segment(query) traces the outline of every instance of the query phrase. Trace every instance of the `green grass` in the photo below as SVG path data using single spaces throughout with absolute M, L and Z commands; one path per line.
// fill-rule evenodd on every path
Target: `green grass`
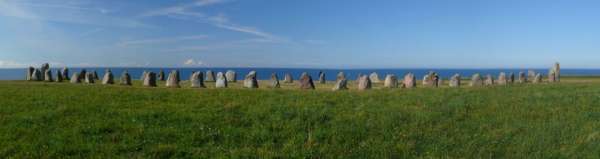
M 13 81 L 0 81 L 0 158 L 222 158 L 600 158 L 600 78 L 585 78 L 569 77 L 559 84 L 518 85 L 477 88 L 454 88 L 380 89 L 361 92 L 353 90 L 337 92 L 329 91 L 332 84 L 318 85 L 318 90 L 310 91 L 294 90 L 294 85 L 286 84 L 284 89 L 275 90 L 264 88 L 255 90 L 241 89 L 238 83 L 227 89 L 196 89 L 184 88 L 176 89 L 94 85 Z

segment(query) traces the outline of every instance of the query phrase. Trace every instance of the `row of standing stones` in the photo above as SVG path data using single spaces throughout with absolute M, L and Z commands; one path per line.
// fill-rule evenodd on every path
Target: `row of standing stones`
M 72 83 L 82 83 L 93 84 L 96 80 L 100 80 L 96 71 L 88 72 L 84 69 L 69 76 L 69 69 L 65 67 L 61 70 L 56 70 L 56 78 L 53 78 L 49 64 L 45 63 L 39 68 L 29 67 L 27 71 L 26 80 L 31 81 L 61 82 L 66 79 Z M 474 74 L 469 82 L 469 86 L 473 87 L 497 85 L 505 85 L 515 83 L 542 83 L 542 75 L 531 70 L 526 74 L 520 71 L 516 80 L 514 73 L 507 74 L 502 71 L 495 80 L 490 74 L 483 77 L 479 74 Z M 236 82 L 237 75 L 235 71 L 230 70 L 225 73 L 220 72 L 216 73 L 210 70 L 205 72 L 193 72 L 189 79 L 190 87 L 195 88 L 206 88 L 204 82 L 214 82 L 216 88 L 227 88 L 229 82 Z M 149 87 L 157 87 L 157 81 L 166 81 L 166 87 L 173 88 L 179 88 L 181 80 L 180 75 L 178 70 L 172 70 L 166 78 L 163 70 L 158 73 L 144 71 L 140 78 L 144 86 Z M 397 76 L 392 74 L 386 75 L 383 84 L 385 88 L 413 88 L 417 87 L 417 81 L 414 73 L 407 73 L 402 81 L 399 81 Z M 377 73 L 373 73 L 368 76 L 360 73 L 357 80 L 357 90 L 367 90 L 372 88 L 374 83 L 382 83 Z M 435 88 L 443 85 L 443 80 L 436 72 L 430 72 L 423 77 L 422 84 L 425 87 L 430 87 Z M 251 71 L 245 77 L 243 83 L 243 87 L 248 88 L 259 88 L 256 71 Z M 299 77 L 299 89 L 315 89 L 312 77 L 305 72 Z M 335 84 L 332 90 L 347 90 L 348 81 L 344 72 L 338 72 Z M 548 73 L 548 82 L 560 82 L 560 67 L 559 63 L 555 63 Z M 110 69 L 107 69 L 101 81 L 102 84 L 108 85 L 115 84 L 114 76 Z M 458 73 L 449 78 L 448 87 L 461 87 L 461 77 Z M 127 71 L 123 71 L 119 84 L 128 86 L 132 85 L 132 80 L 130 75 Z M 276 73 L 272 73 L 269 88 L 281 88 L 279 78 Z M 293 83 L 294 80 L 291 74 L 286 73 L 283 80 L 284 83 Z M 326 82 L 324 73 L 320 71 L 318 84 L 325 84 Z

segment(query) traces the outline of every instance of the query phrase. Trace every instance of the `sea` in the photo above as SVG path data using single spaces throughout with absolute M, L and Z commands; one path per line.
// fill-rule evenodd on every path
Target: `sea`
M 318 78 L 319 72 L 324 72 L 327 80 L 335 80 L 338 72 L 344 72 L 349 80 L 355 80 L 360 74 L 370 74 L 374 72 L 378 74 L 381 80 L 388 74 L 395 74 L 401 79 L 406 73 L 413 73 L 419 79 L 431 71 L 438 73 L 443 79 L 448 79 L 453 75 L 459 73 L 463 78 L 468 77 L 476 73 L 483 75 L 492 74 L 495 78 L 500 72 L 511 73 L 515 73 L 515 75 L 522 71 L 526 73 L 529 70 L 533 70 L 544 75 L 548 73 L 549 68 L 540 69 L 437 69 L 425 68 L 403 69 L 326 69 L 304 68 L 109 68 L 117 79 L 123 71 L 127 70 L 133 79 L 139 79 L 144 71 L 151 71 L 157 73 L 163 69 L 166 75 L 172 70 L 179 70 L 182 80 L 188 79 L 192 72 L 212 70 L 215 74 L 218 72 L 225 72 L 228 70 L 236 71 L 238 80 L 242 80 L 246 74 L 253 70 L 257 72 L 257 79 L 264 80 L 270 79 L 272 73 L 276 73 L 281 80 L 286 73 L 291 73 L 295 80 L 305 71 L 315 79 Z M 26 68 L 12 68 L 10 69 L 0 69 L 0 80 L 24 80 L 26 75 Z M 561 69 L 561 76 L 600 76 L 600 69 L 567 69 Z M 79 72 L 83 69 L 87 71 L 96 71 L 101 78 L 107 68 L 68 68 L 70 75 L 74 72 Z M 55 77 L 55 72 L 61 68 L 51 68 Z

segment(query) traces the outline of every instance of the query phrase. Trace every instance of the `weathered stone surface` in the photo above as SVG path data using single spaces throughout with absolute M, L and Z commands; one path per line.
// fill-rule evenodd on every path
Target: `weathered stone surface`
M 494 78 L 491 76 L 493 75 L 487 74 L 484 81 L 484 85 L 489 86 L 494 85 L 495 83 Z
M 444 82 L 444 80 L 440 77 L 438 75 L 437 86 L 435 87 L 439 87 L 443 86 Z
M 144 70 L 139 79 L 142 81 L 145 81 L 145 77 L 146 78 L 148 73 L 150 73 L 148 71 Z
M 99 80 L 99 77 L 96 71 L 95 70 L 92 72 L 93 74 L 92 73 L 94 80 Z
M 216 82 L 215 84 L 216 88 L 227 88 L 228 86 L 227 78 L 226 77 L 222 72 L 218 72 L 216 76 Z
M 271 88 L 280 88 L 280 84 L 279 79 L 276 73 L 272 73 L 271 76 Z
M 301 78 L 300 76 L 299 83 L 300 89 L 315 89 L 315 88 L 312 77 L 309 75 L 307 74 L 309 73 L 304 72 L 303 74 L 302 72 Z
M 95 79 L 93 73 L 91 72 L 87 72 L 84 79 L 85 83 L 90 84 L 91 84 L 95 83 Z
M 256 71 L 252 71 L 248 73 L 245 77 L 243 85 L 246 88 L 257 88 L 259 87 L 258 84 L 257 78 Z
M 62 74 L 62 77 L 66 80 L 70 80 L 69 75 L 69 69 L 67 67 L 63 67 L 62 72 L 61 70 Z
M 61 71 L 59 70 L 57 70 L 56 75 L 56 80 L 54 81 L 58 82 L 62 82 L 64 78 Z
M 458 74 L 453 75 L 450 79 L 449 83 L 449 87 L 460 87 L 461 85 L 461 76 Z
M 347 86 L 347 79 L 343 78 L 341 78 L 337 80 L 333 88 L 331 89 L 334 91 L 346 90 L 348 89 Z
M 53 79 L 52 73 L 50 69 L 46 69 L 48 70 L 45 70 L 44 77 L 44 81 L 47 82 L 51 82 L 55 81 Z
M 523 72 L 519 72 L 518 83 L 527 83 L 527 77 L 525 73 Z
M 484 84 L 480 74 L 475 74 L 471 77 L 470 86 L 472 87 L 476 87 L 483 86 L 483 84 Z
M 387 88 L 398 88 L 398 80 L 397 76 L 392 74 L 388 74 L 387 76 L 386 74 L 386 77 L 384 81 L 384 87 Z
M 75 72 L 70 79 L 70 83 L 76 84 L 81 83 L 81 78 L 80 78 L 81 76 L 76 72 Z
M 30 66 L 27 70 L 26 73 L 26 80 L 28 81 L 32 81 L 32 75 L 35 70 L 36 69 Z
M 161 81 L 165 81 L 166 79 L 164 70 L 161 69 L 158 74 L 157 80 Z
M 44 63 L 44 65 L 43 63 L 40 69 L 41 77 L 41 78 L 39 79 L 44 80 L 46 79 L 45 76 L 45 72 L 50 69 L 50 67 L 48 63 Z
M 553 69 L 550 69 L 548 72 L 548 82 L 552 83 L 557 81 L 554 80 L 556 79 L 556 75 Z
M 204 81 L 204 73 L 199 71 L 192 73 L 192 74 L 190 78 L 190 84 L 192 88 L 205 88 Z
M 237 74 L 236 72 L 232 70 L 228 70 L 225 74 L 226 78 L 227 78 L 228 82 L 237 82 Z
M 515 74 L 512 72 L 509 74 L 508 83 L 513 84 L 511 83 L 515 83 Z
M 325 73 L 321 71 L 319 73 L 319 83 L 322 84 L 326 84 L 326 82 Z
M 372 83 L 370 79 L 371 76 L 367 77 L 368 76 L 362 76 L 362 77 L 358 79 L 358 83 L 357 88 L 359 90 L 366 90 L 371 89 L 372 85 Z
M 126 69 L 122 74 L 120 78 L 120 84 L 123 85 L 128 85 L 128 86 L 132 85 L 131 80 L 132 80 L 130 75 Z
M 537 73 L 534 77 L 532 83 L 542 83 L 542 75 L 539 73 Z
M 497 82 L 498 85 L 505 85 L 509 83 L 508 80 L 508 79 L 505 73 L 503 72 L 501 72 L 498 77 Z
M 111 70 L 109 69 L 107 69 L 104 74 L 102 81 L 102 84 L 106 85 L 110 85 L 114 84 L 114 76 Z
M 409 73 L 405 75 L 403 81 L 404 88 L 415 88 L 417 86 L 416 82 L 416 78 L 414 74 L 413 73 Z
M 368 78 L 369 78 L 372 83 L 379 83 L 381 82 L 377 73 L 376 72 L 372 72 L 369 76 Z
M 143 86 L 148 87 L 157 87 L 157 77 L 156 73 L 152 72 L 146 72 L 145 75 L 147 77 L 142 78 L 144 79 L 143 82 Z
M 166 82 L 166 87 L 173 88 L 178 88 L 180 87 L 179 82 L 180 82 L 180 78 L 179 71 L 177 70 L 172 70 L 169 74 L 169 75 Z
M 428 87 L 438 87 L 439 75 L 438 77 L 437 73 L 433 72 L 430 72 L 426 75 L 425 75 L 422 82 L 423 86 Z
M 42 74 L 41 70 L 37 69 L 34 69 L 33 73 L 32 74 L 32 81 L 40 81 L 45 80 L 42 78 Z
M 290 73 L 286 73 L 284 76 L 284 83 L 293 83 L 293 77 Z
M 557 62 L 556 62 L 553 67 L 554 75 L 554 81 L 556 82 L 560 82 L 560 64 Z
M 214 82 L 216 81 L 215 77 L 215 73 L 211 70 L 207 70 L 205 76 L 206 76 L 205 81 L 208 82 Z M 225 76 L 224 78 L 226 78 Z
M 346 76 L 344 72 L 339 72 L 336 77 L 337 82 L 338 81 L 342 79 L 346 79 Z
M 527 76 L 528 74 L 528 79 L 534 79 L 537 73 L 533 70 L 528 70 Z
M 81 81 L 83 82 L 84 79 L 85 81 L 85 77 L 87 73 L 86 69 L 82 69 L 79 74 L 79 76 L 78 76 Z

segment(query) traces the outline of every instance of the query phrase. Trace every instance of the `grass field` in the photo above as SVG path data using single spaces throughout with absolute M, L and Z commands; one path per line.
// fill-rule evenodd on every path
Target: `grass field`
M 227 89 L 192 89 L 142 88 L 137 80 L 134 87 L 15 81 L 0 81 L 0 158 L 217 158 L 600 158 L 600 77 L 568 77 L 559 84 L 537 84 L 468 88 L 378 89 L 360 92 L 353 90 L 337 92 L 329 91 L 333 84 L 317 85 L 318 89 L 313 91 L 299 90 L 292 84 L 285 84 L 283 89 L 272 90 L 264 87 L 254 90 L 238 88 L 240 82 Z

